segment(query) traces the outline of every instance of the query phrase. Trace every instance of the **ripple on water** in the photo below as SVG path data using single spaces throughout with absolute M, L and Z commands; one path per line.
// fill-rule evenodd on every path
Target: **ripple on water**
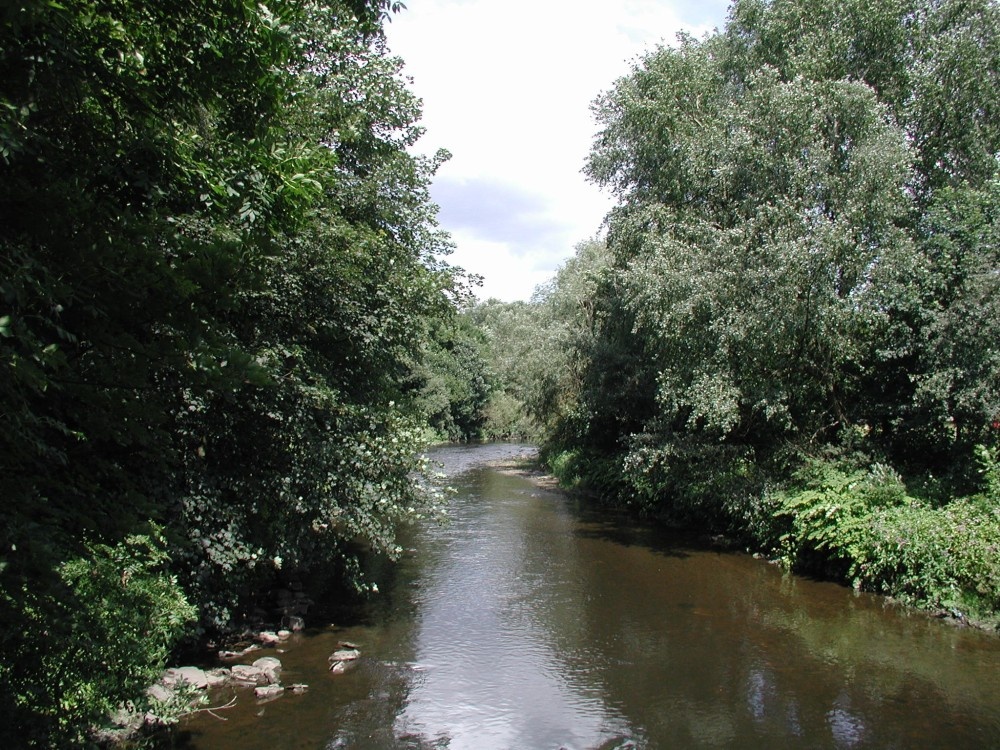
M 458 488 L 447 526 L 422 525 L 402 541 L 409 552 L 393 575 L 377 582 L 385 594 L 373 606 L 374 625 L 318 632 L 296 640 L 282 660 L 296 680 L 310 683 L 309 693 L 269 703 L 261 716 L 252 701 L 223 723 L 202 714 L 184 725 L 193 735 L 187 747 L 202 750 L 267 750 L 301 748 L 532 750 L 612 750 L 630 748 L 713 748 L 1000 747 L 1000 639 L 949 629 L 884 608 L 882 601 L 840 587 L 790 576 L 748 556 L 699 549 L 687 540 L 641 527 L 621 517 L 536 488 L 527 479 L 475 467 L 522 453 L 525 446 L 449 447 L 438 453 Z M 325 658 L 342 638 L 362 644 L 362 665 L 336 678 L 326 672 Z

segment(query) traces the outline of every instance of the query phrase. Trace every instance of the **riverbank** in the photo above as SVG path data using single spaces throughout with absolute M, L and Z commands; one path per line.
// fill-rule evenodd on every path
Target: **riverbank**
M 622 472 L 613 458 L 588 460 L 573 450 L 544 457 L 561 485 L 576 491 L 605 487 L 599 495 L 618 499 L 614 504 L 648 519 L 732 542 L 732 546 L 774 561 L 789 570 L 884 596 L 889 600 L 952 623 L 1000 635 L 1000 508 L 991 489 L 969 498 L 913 497 L 899 474 L 884 464 L 812 459 L 784 478 L 768 477 L 761 467 L 745 466 L 737 477 L 732 466 L 699 465 L 697 482 L 669 484 L 654 493 L 655 481 L 638 488 L 636 476 Z M 987 487 L 1000 487 L 1000 473 L 987 467 Z
M 516 457 L 500 459 L 486 462 L 484 465 L 502 474 L 524 477 L 540 488 L 548 490 L 565 490 L 560 484 L 558 479 L 546 469 L 538 457 L 525 455 Z

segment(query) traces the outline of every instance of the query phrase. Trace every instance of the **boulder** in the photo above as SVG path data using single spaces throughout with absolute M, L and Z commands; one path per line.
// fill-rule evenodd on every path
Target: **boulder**
M 257 638 L 262 644 L 270 646 L 278 643 L 281 639 L 275 632 L 269 631 L 263 631 L 257 635 Z
M 243 683 L 256 685 L 265 683 L 267 680 L 262 670 L 252 665 L 238 664 L 231 667 L 231 676 L 234 681 Z
M 279 681 L 279 677 L 282 666 L 280 660 L 274 657 L 262 657 L 253 662 L 252 666 L 260 671 L 269 685 L 277 684 Z
M 360 656 L 360 651 L 356 649 L 342 649 L 334 652 L 328 659 L 331 662 L 344 662 L 357 660 Z
M 231 670 L 227 668 L 215 668 L 206 672 L 206 677 L 209 688 L 217 687 L 225 684 L 229 682 L 231 678 Z
M 207 689 L 208 685 L 208 679 L 204 670 L 196 667 L 180 667 L 166 670 L 161 680 L 166 687 L 174 687 L 186 682 L 197 689 Z

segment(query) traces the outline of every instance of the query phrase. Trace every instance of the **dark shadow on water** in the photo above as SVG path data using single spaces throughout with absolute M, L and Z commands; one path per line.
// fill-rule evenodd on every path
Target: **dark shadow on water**
M 652 521 L 642 521 L 626 510 L 599 505 L 597 500 L 586 498 L 577 498 L 566 506 L 579 523 L 574 533 L 577 538 L 604 541 L 624 547 L 643 547 L 657 555 L 680 559 L 689 558 L 693 552 L 719 551 L 705 536 L 693 532 L 659 527 Z
M 588 524 L 577 529 L 574 534 L 577 538 L 608 542 L 623 547 L 642 547 L 660 556 L 681 559 L 689 558 L 693 550 L 691 539 L 680 537 L 673 537 L 669 538 L 640 529 L 619 527 L 607 522 L 598 524 Z

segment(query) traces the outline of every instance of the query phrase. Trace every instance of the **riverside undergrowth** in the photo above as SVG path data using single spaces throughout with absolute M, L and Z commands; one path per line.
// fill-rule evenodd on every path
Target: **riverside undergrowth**
M 853 469 L 840 462 L 808 461 L 784 488 L 771 492 L 763 506 L 773 509 L 778 538 L 769 540 L 780 559 L 794 569 L 821 572 L 846 580 L 856 588 L 888 595 L 904 602 L 994 629 L 1000 624 L 1000 507 L 995 485 L 996 463 L 995 451 L 980 450 L 986 482 L 982 492 L 942 504 L 910 494 L 902 478 L 888 466 L 877 463 Z

